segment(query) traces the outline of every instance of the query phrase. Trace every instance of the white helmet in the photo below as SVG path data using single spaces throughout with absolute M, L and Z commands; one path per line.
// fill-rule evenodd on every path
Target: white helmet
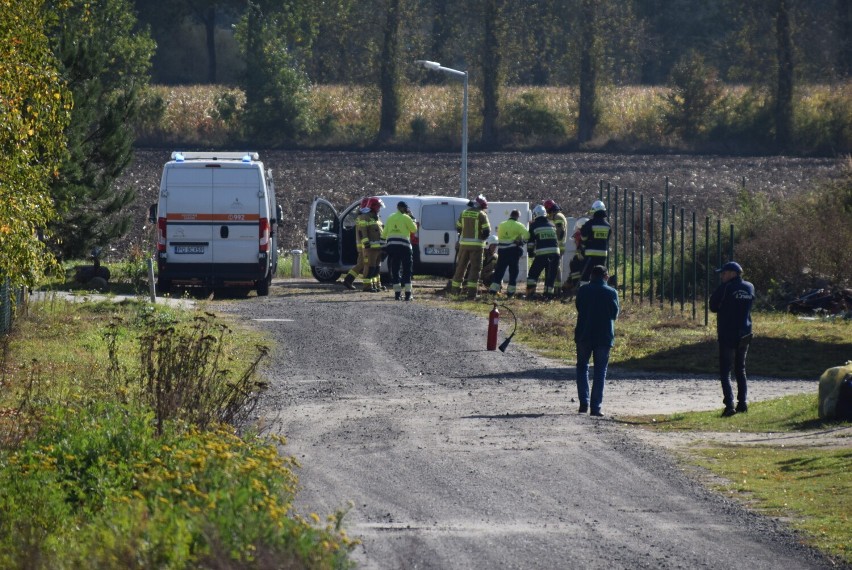
M 600 200 L 598 200 L 593 203 L 591 208 L 590 211 L 592 213 L 602 211 L 606 212 L 606 207 L 604 203 Z
M 537 218 L 539 217 L 546 216 L 547 212 L 544 206 L 540 204 L 534 207 L 532 212 L 533 218 Z
M 493 234 L 490 234 L 486 239 L 486 244 L 490 246 L 490 245 L 494 245 L 498 244 L 499 240 L 497 236 Z

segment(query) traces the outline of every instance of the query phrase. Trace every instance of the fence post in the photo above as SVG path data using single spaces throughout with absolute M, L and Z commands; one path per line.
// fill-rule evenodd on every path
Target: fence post
M 676 210 L 674 204 L 671 207 L 671 251 L 670 274 L 671 291 L 670 302 L 670 306 L 673 310 L 675 299 L 675 257 L 676 235 Z
M 661 300 L 661 308 L 665 303 L 665 283 L 666 261 L 666 238 L 668 222 L 668 203 L 663 201 L 662 208 L 661 240 L 660 267 L 660 282 L 659 289 Z
M 630 215 L 631 241 L 631 300 L 633 300 L 635 293 L 635 222 L 636 224 L 635 215 L 635 191 L 631 191 L 631 217 Z
M 684 256 L 685 252 L 685 209 L 681 207 L 680 212 L 681 223 L 680 226 L 681 241 L 680 246 L 680 263 L 681 281 L 680 300 L 681 312 L 684 312 L 685 302 L 685 260 Z
M 729 260 L 734 260 L 734 225 L 730 223 L 730 241 Z
M 614 232 L 613 241 L 614 242 L 613 249 L 613 258 L 614 264 L 611 266 L 614 270 L 617 278 L 616 285 L 617 288 L 617 282 L 623 280 L 623 276 L 620 280 L 618 277 L 618 267 L 619 263 L 618 254 L 618 207 L 619 195 L 618 186 L 614 184 L 614 207 L 612 211 L 614 214 L 614 220 L 612 226 Z M 608 256 L 606 260 L 610 260 Z
M 150 256 L 147 260 L 148 277 L 149 287 L 149 293 L 151 303 L 156 303 L 156 287 L 154 275 L 153 260 Z
M 291 250 L 292 257 L 291 278 L 297 278 L 301 277 L 301 262 L 302 250 L 296 249 Z
M 710 266 L 710 217 L 705 215 L 705 268 L 704 313 L 704 323 L 706 327 L 709 322 L 708 302 L 709 298 Z
M 622 285 L 623 296 L 626 297 L 627 283 L 626 275 L 627 263 L 627 251 L 626 247 L 627 243 L 627 227 L 628 223 L 627 214 L 627 203 L 628 189 L 625 187 L 622 206 L 622 253 L 623 262 L 622 263 L 622 271 L 623 287 Z
M 640 255 L 640 305 L 641 307 L 644 296 L 642 292 L 644 289 L 644 258 L 645 242 L 644 238 L 645 234 L 644 213 L 644 194 L 640 194 L 640 222 L 641 220 L 640 229 L 640 249 L 639 247 Z
M 654 213 L 655 199 L 651 196 L 649 217 L 650 219 L 649 246 L 649 303 L 653 306 L 655 298 L 654 291 L 654 236 L 655 224 Z
M 692 316 L 693 322 L 696 318 L 697 282 L 697 261 L 696 254 L 697 256 L 696 241 L 697 234 L 696 223 L 696 214 L 694 210 L 692 213 L 692 249 L 691 256 L 693 268 L 692 297 Z

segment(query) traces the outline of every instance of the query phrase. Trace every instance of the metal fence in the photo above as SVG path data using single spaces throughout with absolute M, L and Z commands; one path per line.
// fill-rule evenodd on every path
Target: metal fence
M 685 312 L 690 304 L 692 319 L 698 319 L 699 304 L 703 310 L 704 325 L 708 324 L 709 316 L 708 300 L 719 279 L 713 270 L 734 257 L 734 224 L 729 224 L 723 229 L 723 221 L 706 215 L 700 220 L 698 213 L 679 207 L 671 201 L 669 180 L 666 176 L 662 200 L 652 196 L 646 201 L 646 195 L 600 180 L 599 198 L 606 203 L 612 229 L 610 254 L 607 261 L 610 273 L 615 275 L 622 299 L 632 302 L 667 305 L 674 309 L 677 302 L 681 312 Z
M 24 289 L 11 287 L 9 277 L 0 277 L 0 334 L 5 334 L 11 330 L 16 309 L 22 306 L 24 301 Z

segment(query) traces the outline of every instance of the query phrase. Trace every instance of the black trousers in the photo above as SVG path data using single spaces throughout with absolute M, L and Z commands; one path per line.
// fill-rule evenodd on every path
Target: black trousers
M 492 284 L 496 283 L 499 284 L 507 268 L 508 268 L 508 283 L 511 287 L 516 285 L 519 272 L 519 263 L 522 253 L 521 247 L 506 247 L 498 250 L 498 255 L 497 260 L 491 281 Z
M 747 399 L 746 359 L 749 346 L 748 343 L 742 343 L 740 347 L 719 346 L 719 356 L 720 376 L 723 394 L 723 404 L 727 407 L 734 407 L 734 398 L 731 381 L 731 372 L 733 372 L 736 379 L 737 389 L 737 397 L 736 399 L 738 403 L 746 403 Z
M 385 247 L 388 255 L 388 266 L 390 274 L 390 280 L 393 285 L 398 284 L 405 285 L 411 283 L 412 277 L 412 267 L 413 263 L 412 250 L 410 246 L 399 244 L 390 244 Z
M 560 260 L 559 254 L 548 254 L 546 255 L 536 255 L 532 265 L 528 272 L 527 287 L 534 287 L 542 271 L 545 271 L 545 292 L 552 292 L 556 278 Z

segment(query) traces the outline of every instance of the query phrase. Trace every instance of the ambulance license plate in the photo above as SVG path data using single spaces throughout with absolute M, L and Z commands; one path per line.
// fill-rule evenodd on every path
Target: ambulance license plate
M 425 249 L 425 255 L 442 255 L 449 256 L 449 247 L 442 247 L 426 246 Z
M 202 245 L 175 245 L 175 254 L 204 254 L 206 248 Z

